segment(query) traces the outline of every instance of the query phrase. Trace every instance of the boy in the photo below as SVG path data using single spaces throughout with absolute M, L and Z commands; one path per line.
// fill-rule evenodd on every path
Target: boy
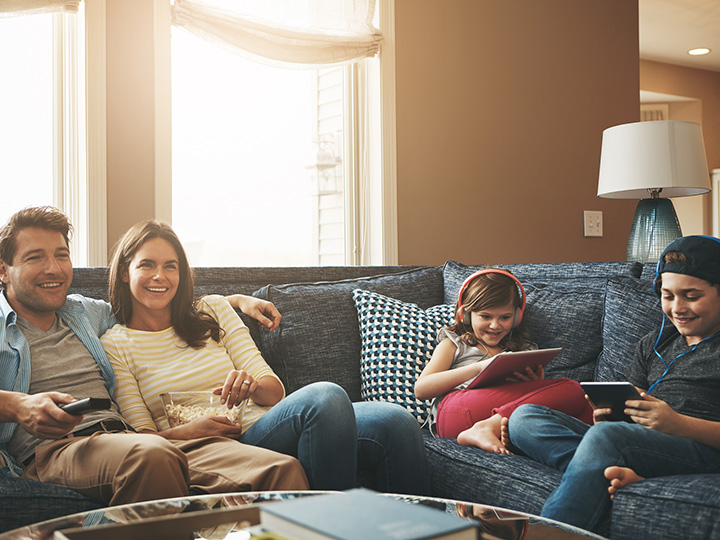
M 546 500 L 541 516 L 593 531 L 610 508 L 612 494 L 632 482 L 655 476 L 720 472 L 720 327 L 720 240 L 711 237 L 690 236 L 676 240 L 666 247 L 658 264 L 654 290 L 660 295 L 663 312 L 672 324 L 666 324 L 640 341 L 629 369 L 628 380 L 641 390 L 642 400 L 627 400 L 625 411 L 635 423 L 603 421 L 610 409 L 595 409 L 594 414 L 595 425 L 590 426 L 556 411 L 533 405 L 523 405 L 510 416 L 506 431 L 512 445 L 527 455 L 563 472 L 561 483 Z

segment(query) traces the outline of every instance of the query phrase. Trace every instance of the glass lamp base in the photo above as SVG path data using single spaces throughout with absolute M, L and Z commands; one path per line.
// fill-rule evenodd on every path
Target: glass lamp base
M 664 249 L 668 244 L 682 235 L 681 228 L 672 201 L 666 198 L 640 199 L 636 209 L 630 233 L 627 249 L 627 260 L 641 262 L 657 262 Z

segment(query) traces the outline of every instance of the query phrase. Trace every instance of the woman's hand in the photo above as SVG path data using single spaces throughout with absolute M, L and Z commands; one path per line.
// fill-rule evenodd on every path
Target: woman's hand
M 227 299 L 234 308 L 239 309 L 245 314 L 257 321 L 260 326 L 270 331 L 274 331 L 279 326 L 282 316 L 276 308 L 273 303 L 256 297 L 239 294 L 226 296 Z
M 258 388 L 258 382 L 254 379 L 244 370 L 231 370 L 228 374 L 225 382 L 222 387 L 216 388 L 212 393 L 222 396 L 220 400 L 222 404 L 227 404 L 228 409 L 240 404 L 244 400 L 249 398 Z
M 197 438 L 217 436 L 238 439 L 242 433 L 242 425 L 233 422 L 225 416 L 209 416 L 197 418 L 185 424 L 159 432 L 164 437 L 170 439 L 188 440 Z
M 531 367 L 524 368 L 526 369 L 522 372 L 518 371 L 514 372 L 511 376 L 506 379 L 509 382 L 524 382 L 536 380 L 544 380 L 544 369 L 542 365 L 538 365 L 534 371 Z

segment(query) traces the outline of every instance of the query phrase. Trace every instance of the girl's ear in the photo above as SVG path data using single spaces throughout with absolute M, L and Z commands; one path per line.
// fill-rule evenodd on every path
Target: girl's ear
M 129 281 L 129 273 L 127 269 L 125 269 L 122 273 L 122 274 L 121 278 L 123 282 L 128 283 Z

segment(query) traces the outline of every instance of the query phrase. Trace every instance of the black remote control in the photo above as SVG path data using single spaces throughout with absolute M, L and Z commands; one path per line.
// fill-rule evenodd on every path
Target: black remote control
M 107 398 L 84 398 L 68 404 L 61 405 L 60 408 L 69 413 L 75 415 L 81 415 L 93 411 L 110 409 L 111 400 Z

